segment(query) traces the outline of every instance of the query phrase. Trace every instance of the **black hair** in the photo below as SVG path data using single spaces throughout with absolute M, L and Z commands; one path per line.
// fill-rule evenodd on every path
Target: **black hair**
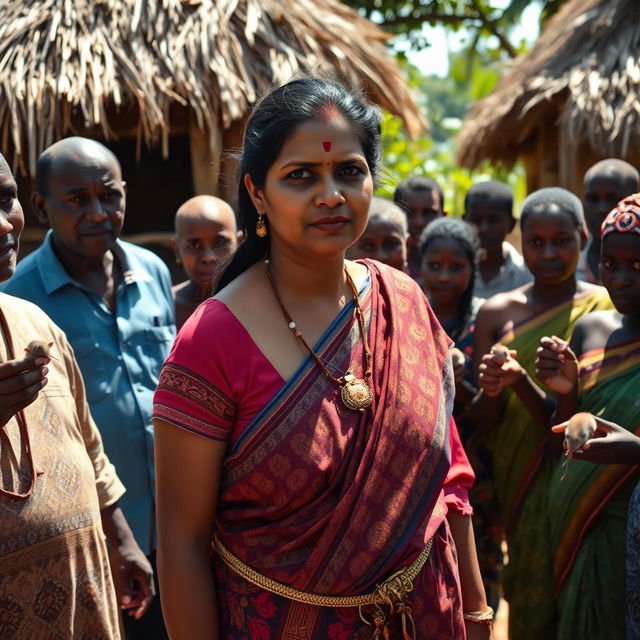
M 567 190 L 559 187 L 546 187 L 538 190 L 530 194 L 523 202 L 520 217 L 520 226 L 523 231 L 526 219 L 533 213 L 539 213 L 553 206 L 570 215 L 579 230 L 583 233 L 586 223 L 582 203 L 579 198 Z
M 283 145 L 298 126 L 307 121 L 317 119 L 327 106 L 333 106 L 350 122 L 362 145 L 362 149 L 371 174 L 375 179 L 380 165 L 381 113 L 379 108 L 365 103 L 338 83 L 320 78 L 309 77 L 295 80 L 277 89 L 263 98 L 256 104 L 246 125 L 239 170 L 237 216 L 239 229 L 244 232 L 244 240 L 225 269 L 216 287 L 217 292 L 267 254 L 269 250 L 269 233 L 264 239 L 255 234 L 258 215 L 244 183 L 244 175 L 249 174 L 254 185 L 259 188 L 263 187 L 267 172 L 278 156 Z
M 393 201 L 397 204 L 403 207 L 403 210 L 407 210 L 404 204 L 404 198 L 407 192 L 414 191 L 434 191 L 438 193 L 440 198 L 440 204 L 441 210 L 444 210 L 444 197 L 442 189 L 435 180 L 426 176 L 418 175 L 416 176 L 411 176 L 399 183 L 394 192 Z
M 470 225 L 460 219 L 446 217 L 437 219 L 428 224 L 421 234 L 419 245 L 419 254 L 421 263 L 429 247 L 435 240 L 444 238 L 455 240 L 459 245 L 471 265 L 471 275 L 468 286 L 462 295 L 459 311 L 453 327 L 448 330 L 449 337 L 455 342 L 461 338 L 464 331 L 470 322 L 473 311 L 473 296 L 476 277 L 478 270 L 478 256 L 480 248 L 480 243 L 476 232 Z
M 508 186 L 501 182 L 492 180 L 474 184 L 467 192 L 465 196 L 464 203 L 465 212 L 468 212 L 469 201 L 472 197 L 476 199 L 487 201 L 499 208 L 511 217 L 513 216 L 513 195 Z
M 595 178 L 605 178 L 617 180 L 622 190 L 627 194 L 636 193 L 640 188 L 640 175 L 637 169 L 627 162 L 623 160 L 615 158 L 608 158 L 596 163 L 587 170 L 584 177 L 584 181 L 585 191 L 588 182 Z

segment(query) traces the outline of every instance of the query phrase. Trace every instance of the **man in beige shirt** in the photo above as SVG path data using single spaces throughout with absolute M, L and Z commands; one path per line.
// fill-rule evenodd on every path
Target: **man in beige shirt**
M 134 540 L 117 502 L 125 490 L 103 450 L 101 438 L 88 410 L 83 382 L 72 351 L 62 331 L 34 304 L 0 293 L 0 637 L 28 639 L 49 638 L 90 638 L 94 640 L 111 640 L 120 638 L 116 597 L 117 589 L 121 607 L 137 618 L 144 614 L 154 596 L 151 566 Z M 17 197 L 17 185 L 5 160 L 0 154 L 0 283 L 10 278 L 15 269 L 19 238 L 25 220 Z M 34 340 L 40 341 L 51 357 L 26 348 Z

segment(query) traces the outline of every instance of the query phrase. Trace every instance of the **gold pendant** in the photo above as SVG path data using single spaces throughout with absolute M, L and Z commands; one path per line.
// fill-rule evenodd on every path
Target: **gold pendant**
M 344 377 L 344 383 L 341 388 L 341 399 L 344 405 L 350 409 L 363 411 L 372 403 L 372 391 L 368 384 L 362 379 L 357 379 L 352 373 L 347 373 Z

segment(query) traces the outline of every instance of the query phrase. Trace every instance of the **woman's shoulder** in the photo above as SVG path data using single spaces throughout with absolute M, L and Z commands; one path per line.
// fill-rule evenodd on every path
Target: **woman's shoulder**
M 246 332 L 243 327 L 232 312 L 224 302 L 214 298 L 210 298 L 202 303 L 183 325 L 178 333 L 174 346 L 174 350 L 189 351 L 195 354 L 210 353 L 220 350 L 224 345 L 241 343 Z

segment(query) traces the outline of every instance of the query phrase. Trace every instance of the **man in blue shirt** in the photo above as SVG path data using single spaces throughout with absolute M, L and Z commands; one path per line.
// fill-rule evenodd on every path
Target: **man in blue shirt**
M 39 219 L 51 227 L 42 245 L 18 264 L 15 276 L 1 288 L 5 292 L 31 301 L 44 310 L 65 332 L 74 350 L 83 375 L 92 415 L 101 432 L 105 449 L 127 489 L 120 503 L 138 543 L 148 555 L 155 551 L 153 436 L 151 419 L 152 399 L 161 365 L 168 354 L 175 335 L 174 311 L 169 270 L 152 252 L 118 240 L 125 214 L 126 188 L 117 159 L 106 147 L 94 141 L 82 138 L 67 138 L 52 145 L 39 158 L 33 204 Z M 155 614 L 150 610 L 140 621 L 125 620 L 128 638 L 165 638 L 163 627 L 141 632 L 135 625 L 149 626 Z

